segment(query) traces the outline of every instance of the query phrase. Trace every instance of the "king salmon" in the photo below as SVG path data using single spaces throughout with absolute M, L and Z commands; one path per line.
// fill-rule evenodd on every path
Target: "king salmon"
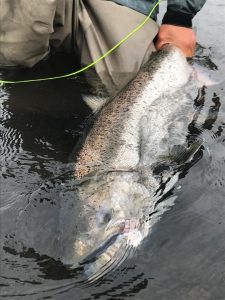
M 174 170 L 191 159 L 200 147 L 200 142 L 187 143 L 188 124 L 193 113 L 194 96 L 197 92 L 197 87 L 192 79 L 192 70 L 182 53 L 176 47 L 169 45 L 158 52 L 153 54 L 149 60 L 141 69 L 135 78 L 116 96 L 100 110 L 77 155 L 75 166 L 75 177 L 78 183 L 77 196 L 81 204 L 81 211 L 77 219 L 79 224 L 73 245 L 72 267 L 83 265 L 90 281 L 95 281 L 111 270 L 120 265 L 125 259 L 132 256 L 145 237 L 151 232 L 151 228 L 170 204 L 162 204 L 159 200 L 159 187 L 162 182 L 166 183 L 161 193 L 166 193 L 177 181 L 177 174 Z

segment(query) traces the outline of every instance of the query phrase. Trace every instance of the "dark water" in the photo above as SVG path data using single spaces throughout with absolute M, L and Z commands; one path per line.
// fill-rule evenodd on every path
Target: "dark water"
M 78 271 L 68 271 L 57 259 L 61 254 L 60 242 L 61 236 L 61 228 L 68 228 L 69 236 L 72 214 L 63 216 L 63 210 L 71 210 L 73 198 L 73 184 L 70 179 L 74 164 L 70 160 L 74 148 L 85 127 L 85 121 L 91 112 L 81 99 L 81 83 L 74 80 L 59 81 L 0 87 L 0 104 L 1 164 L 2 171 L 1 180 L 1 197 L 0 208 L 1 242 L 0 297 L 8 299 L 123 299 L 129 298 L 133 299 L 188 300 L 225 299 L 225 127 L 224 82 L 205 89 L 204 100 L 198 122 L 202 125 L 204 140 L 203 156 L 187 173 L 181 180 L 176 192 L 177 198 L 175 205 L 162 217 L 137 253 L 135 257 L 99 282 L 89 286 L 79 283 L 81 275 Z M 211 77 L 224 79 L 225 53 L 224 19 L 225 7 L 223 0 L 208 1 L 208 2 L 196 19 L 195 25 L 198 33 L 199 47 L 194 61 L 203 67 Z M 15 73 L 9 72 L 2 74 L 2 77 L 30 77 L 35 73 L 38 77 L 51 73 L 58 74 L 79 67 L 64 60 L 37 66 L 33 73 L 23 70 Z

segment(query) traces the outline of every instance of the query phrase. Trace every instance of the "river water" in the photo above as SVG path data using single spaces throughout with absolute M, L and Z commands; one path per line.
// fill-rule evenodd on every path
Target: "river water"
M 224 102 L 225 54 L 225 5 L 224 0 L 209 0 L 205 6 L 195 19 L 194 25 L 196 29 L 199 43 L 194 61 L 220 83 L 204 90 L 204 103 L 201 107 L 200 120 L 204 136 L 204 148 L 201 159 L 189 169 L 180 181 L 177 192 L 177 198 L 174 206 L 166 212 L 133 258 L 123 266 L 100 281 L 91 285 L 79 282 L 80 272 L 67 270 L 57 259 L 60 255 L 59 239 L 61 226 L 70 226 L 70 220 L 61 221 L 59 214 L 63 210 L 62 203 L 69 209 L 73 198 L 73 184 L 69 180 L 73 167 L 70 156 L 84 130 L 86 121 L 91 112 L 81 99 L 82 83 L 72 80 L 67 80 L 17 85 L 8 85 L 0 87 L 1 172 L 0 207 L 1 242 L 0 295 L 2 299 L 107 299 L 198 300 L 225 300 L 225 106 Z M 74 61 L 63 58 L 48 62 L 44 62 L 32 70 L 8 71 L 1 74 L 1 78 L 29 78 L 33 76 L 42 77 L 52 73 L 56 75 L 79 68 Z M 71 216 L 65 215 L 67 219 Z

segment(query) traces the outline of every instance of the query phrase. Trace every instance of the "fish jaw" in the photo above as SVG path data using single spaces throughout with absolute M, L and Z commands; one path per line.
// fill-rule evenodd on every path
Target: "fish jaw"
M 74 250 L 76 254 L 79 258 L 79 263 L 83 263 L 98 257 L 102 253 L 118 239 L 122 238 L 127 240 L 127 244 L 134 247 L 138 246 L 143 238 L 140 238 L 147 234 L 143 234 L 143 228 L 141 220 L 133 219 L 129 219 L 125 220 L 118 220 L 112 224 L 112 222 L 106 227 L 104 231 L 99 231 L 97 234 L 95 230 L 84 237 L 79 239 L 75 241 L 74 246 Z
M 141 232 L 137 229 L 132 230 L 128 233 L 120 235 L 116 238 L 115 242 L 102 252 L 95 261 L 91 262 L 85 264 L 84 268 L 87 278 L 88 282 L 94 282 L 102 278 L 103 276 L 119 267 L 124 261 L 133 256 L 137 248 L 140 244 L 143 239 Z
M 122 220 L 118 221 L 114 224 L 112 224 L 107 228 L 106 232 L 108 236 L 100 246 L 91 253 L 81 261 L 80 261 L 79 265 L 84 267 L 85 274 L 89 283 L 94 282 L 102 278 L 107 273 L 112 271 L 117 268 L 127 259 L 132 257 L 144 238 L 147 234 L 146 230 L 143 232 L 143 223 L 138 220 Z

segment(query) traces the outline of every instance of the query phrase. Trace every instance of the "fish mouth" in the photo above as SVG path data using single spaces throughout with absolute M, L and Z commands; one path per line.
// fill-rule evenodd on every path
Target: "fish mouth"
M 107 236 L 102 243 L 84 258 L 82 260 L 79 265 L 84 267 L 84 271 L 87 277 L 88 282 L 90 283 L 100 279 L 105 275 L 119 267 L 127 258 L 133 256 L 137 247 L 143 239 L 143 236 L 140 229 L 140 220 L 120 220 L 115 222 L 107 225 L 106 232 Z
M 142 221 L 138 219 L 127 219 L 125 220 L 121 220 L 111 223 L 109 223 L 106 229 L 106 231 L 117 228 L 117 229 L 120 233 L 121 234 L 129 233 L 132 230 L 140 228 L 143 222 L 144 221 Z
M 79 265 L 83 265 L 87 264 L 92 263 L 97 260 L 100 255 L 106 251 L 109 247 L 115 243 L 120 234 L 121 233 L 118 233 L 111 236 L 98 247 L 95 249 L 80 261 Z
M 100 255 L 107 249 L 115 243 L 118 238 L 122 238 L 122 235 L 126 235 L 130 233 L 133 230 L 135 230 L 139 228 L 140 222 L 139 220 L 132 220 L 128 219 L 126 220 L 117 220 L 119 221 L 109 223 L 105 230 L 106 234 L 106 237 L 102 243 L 90 253 L 85 257 L 81 260 L 80 265 L 92 262 L 97 259 L 99 255 Z

